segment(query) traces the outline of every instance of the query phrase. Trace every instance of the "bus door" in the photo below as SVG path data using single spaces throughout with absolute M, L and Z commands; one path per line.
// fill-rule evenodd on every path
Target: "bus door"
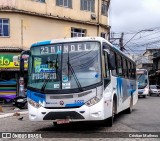
M 106 100 L 111 99 L 111 94 L 112 96 L 111 91 L 112 93 L 112 88 L 110 84 L 111 84 L 110 81 L 111 83 L 111 79 L 109 65 L 110 67 L 109 62 L 109 54 L 107 50 L 105 49 L 104 49 L 102 57 L 102 69 L 103 73 L 101 74 L 103 74 L 104 84 L 104 99 Z M 107 101 L 105 104 L 105 107 L 107 107 Z

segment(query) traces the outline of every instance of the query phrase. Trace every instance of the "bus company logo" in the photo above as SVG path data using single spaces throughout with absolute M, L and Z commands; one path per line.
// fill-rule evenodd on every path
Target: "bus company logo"
M 60 101 L 60 105 L 64 105 L 64 101 Z

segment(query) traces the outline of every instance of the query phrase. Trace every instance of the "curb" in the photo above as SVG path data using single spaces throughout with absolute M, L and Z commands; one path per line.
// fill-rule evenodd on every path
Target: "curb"
M 1 115 L 0 114 L 0 119 L 3 118 L 12 117 L 14 113 L 9 113 Z M 20 115 L 28 114 L 28 111 L 23 111 L 25 112 L 17 112 L 21 114 Z

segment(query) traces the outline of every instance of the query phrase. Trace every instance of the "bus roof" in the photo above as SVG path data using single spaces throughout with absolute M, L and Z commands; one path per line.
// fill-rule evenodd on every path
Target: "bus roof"
M 77 37 L 73 38 L 69 38 L 55 39 L 42 41 L 32 44 L 31 48 L 32 47 L 44 45 L 47 45 L 55 43 L 63 43 L 61 42 L 65 43 L 70 42 L 85 41 L 89 41 L 87 40 L 94 41 L 102 41 L 102 40 L 106 41 L 104 38 L 100 37 Z

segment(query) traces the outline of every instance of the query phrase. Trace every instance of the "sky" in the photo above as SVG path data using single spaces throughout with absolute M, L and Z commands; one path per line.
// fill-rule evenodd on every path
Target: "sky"
M 147 28 L 152 28 L 160 26 L 160 0 L 111 0 L 110 11 L 110 24 L 112 28 L 113 31 L 131 31 L 135 30 L 136 31 Z
M 127 43 L 126 48 L 128 47 L 129 51 L 136 52 L 136 54 L 140 50 L 144 52 L 146 48 L 155 48 L 160 47 L 160 42 L 157 41 L 160 40 L 160 0 L 111 0 L 109 14 L 109 24 L 111 27 L 111 32 L 114 32 L 114 37 L 120 37 L 121 33 L 124 32 L 124 44 L 129 41 L 134 35 L 134 38 L 128 43 Z M 154 31 L 146 31 L 151 29 Z M 140 31 L 142 30 L 147 30 L 145 31 Z M 138 34 L 136 33 L 139 32 Z

